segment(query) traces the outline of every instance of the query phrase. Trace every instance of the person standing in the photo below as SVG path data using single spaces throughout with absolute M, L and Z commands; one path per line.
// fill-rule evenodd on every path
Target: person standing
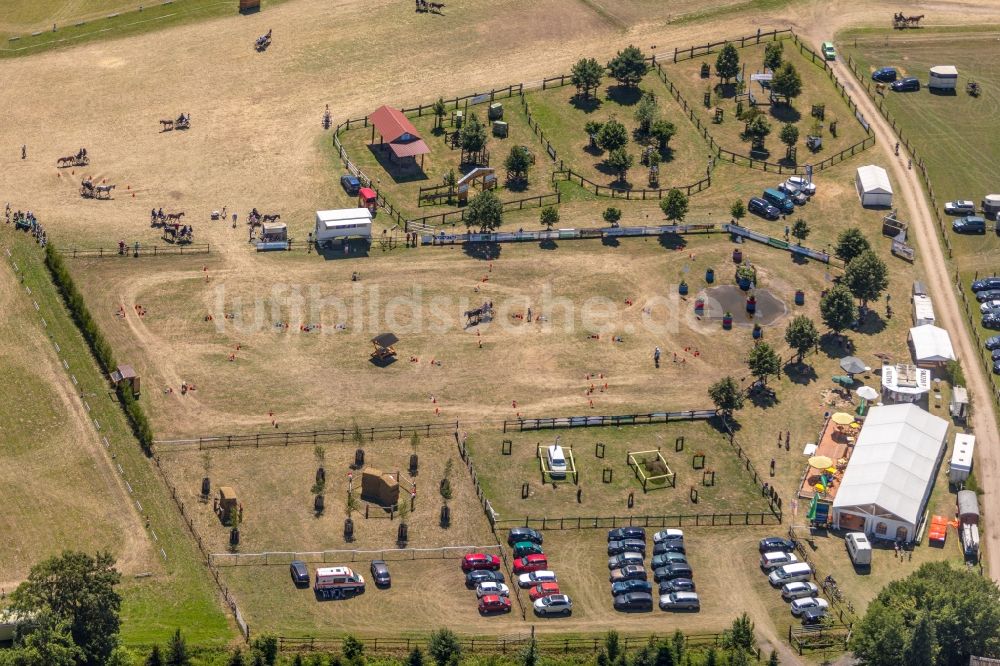
M 654 364 L 656 368 L 659 368 L 660 362 L 661 351 L 659 347 L 655 347 L 653 356 L 654 360 Z
M 22 144 L 21 151 L 21 159 L 24 160 L 26 159 L 26 144 Z

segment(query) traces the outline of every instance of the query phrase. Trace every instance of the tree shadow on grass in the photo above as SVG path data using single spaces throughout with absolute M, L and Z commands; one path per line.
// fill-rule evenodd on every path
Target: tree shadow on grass
M 779 404 L 780 402 L 774 389 L 767 385 L 760 385 L 755 383 L 748 391 L 748 398 L 753 405 L 761 409 L 769 409 Z
M 609 100 L 621 106 L 631 106 L 637 104 L 642 97 L 643 93 L 642 88 L 620 85 L 616 85 L 607 87 L 606 95 Z
M 466 242 L 462 244 L 463 252 L 471 258 L 482 260 L 492 260 L 500 257 L 502 249 L 501 243 L 487 242 Z
M 658 151 L 660 158 L 661 163 L 670 163 L 675 159 L 675 155 L 673 150 L 669 145 L 663 149 Z
M 558 247 L 558 243 L 553 239 L 544 239 L 539 242 L 539 248 L 545 250 L 556 250 Z
M 592 144 L 588 142 L 584 147 L 583 150 L 586 153 L 595 157 L 600 157 L 604 154 L 604 150 L 599 147 L 599 146 Z
M 867 315 L 860 325 L 855 330 L 859 333 L 866 335 L 876 335 L 884 331 L 887 325 L 885 320 L 876 312 L 869 310 Z
M 524 178 L 520 178 L 516 179 L 508 179 L 505 183 L 504 188 L 509 191 L 521 193 L 528 189 L 529 183 L 528 179 Z
M 818 375 L 813 367 L 803 362 L 796 362 L 790 361 L 783 366 L 783 371 L 790 381 L 796 384 L 807 385 L 818 380 Z
M 724 84 L 720 83 L 714 87 L 714 91 L 717 96 L 727 100 L 735 97 L 737 88 L 736 83 L 728 83 Z
M 570 102 L 573 107 L 578 110 L 588 114 L 600 109 L 602 103 L 600 99 L 593 95 L 585 99 L 581 94 L 577 94 L 570 97 Z
M 742 429 L 742 425 L 733 417 L 729 417 L 725 419 L 719 414 L 708 419 L 707 422 L 711 427 L 719 432 L 728 436 L 729 433 L 724 425 L 727 423 L 734 434 Z
M 659 243 L 666 249 L 671 250 L 680 250 L 687 247 L 687 241 L 684 236 L 678 234 L 666 233 L 658 236 Z
M 802 114 L 793 106 L 782 103 L 775 103 L 770 106 L 769 115 L 776 120 L 782 123 L 796 123 L 802 118 Z
M 838 359 L 853 353 L 854 349 L 853 341 L 846 336 L 833 333 L 826 333 L 820 337 L 820 350 L 830 358 Z

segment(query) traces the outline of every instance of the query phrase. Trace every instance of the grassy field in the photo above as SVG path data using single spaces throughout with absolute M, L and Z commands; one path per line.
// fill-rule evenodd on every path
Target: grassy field
M 101 514 L 110 510 L 96 503 L 84 518 L 76 508 L 89 501 L 80 485 L 73 484 L 72 504 L 57 516 L 50 516 L 54 536 L 75 534 L 79 547 L 112 548 L 118 539 L 137 543 L 141 556 L 123 559 L 124 553 L 116 552 L 123 565 L 122 637 L 126 644 L 143 644 L 164 640 L 176 627 L 183 626 L 188 639 L 196 643 L 219 644 L 227 642 L 232 632 L 218 602 L 216 591 L 202 565 L 193 543 L 148 459 L 143 456 L 117 404 L 109 398 L 105 380 L 98 371 L 86 345 L 65 310 L 42 265 L 38 247 L 25 236 L 4 230 L 3 243 L 11 249 L 12 259 L 22 270 L 23 284 L 32 290 L 31 296 L 40 304 L 39 312 L 48 324 L 46 331 L 58 344 L 92 411 L 80 415 L 78 446 L 95 436 L 86 416 L 98 420 L 111 446 L 110 450 L 135 492 L 130 496 L 141 503 L 150 528 L 157 534 L 155 540 L 129 508 L 119 505 L 124 515 L 103 529 L 119 532 L 119 536 L 91 542 L 90 526 L 100 539 Z M 90 459 L 90 484 L 106 483 L 107 474 L 115 475 L 106 453 L 99 451 Z M 36 543 L 37 551 L 4 561 L 16 563 L 11 573 L 4 569 L 4 577 L 23 575 L 24 561 L 33 562 L 44 556 L 44 544 Z M 42 526 L 23 524 L 18 516 L 18 529 L 30 533 Z M 41 359 L 51 353 L 49 345 L 39 342 Z M 71 499 L 61 490 L 50 500 L 64 502 Z M 153 576 L 137 578 L 134 573 L 151 572 Z M 36 376 L 42 366 L 37 364 L 31 367 Z M 83 467 L 66 474 L 84 474 Z M 61 539 L 59 547 L 71 545 Z M 78 530 L 84 521 L 88 530 Z M 80 466 L 89 464 L 78 458 Z M 17 354 L 23 358 L 23 347 Z M 163 561 L 161 547 L 167 558 Z
M 738 49 L 741 64 L 745 65 L 748 89 L 753 92 L 772 127 L 771 133 L 765 140 L 765 149 L 769 152 L 768 161 L 785 163 L 785 145 L 779 141 L 779 133 L 783 123 L 792 123 L 799 128 L 798 163 L 817 162 L 863 140 L 865 133 L 823 69 L 800 54 L 792 40 L 782 40 L 784 61 L 793 63 L 802 80 L 802 93 L 788 106 L 781 104 L 768 106 L 768 92 L 749 80 L 751 73 L 763 71 L 764 44 Z M 724 92 L 715 89 L 720 80 L 714 76 L 714 66 L 717 53 L 684 61 L 675 64 L 663 61 L 667 76 L 679 89 L 689 105 L 701 114 L 701 120 L 708 125 L 709 131 L 723 148 L 740 154 L 749 155 L 750 143 L 740 138 L 746 124 L 736 117 L 736 105 L 733 99 L 735 87 L 730 85 Z M 806 135 L 811 134 L 815 119 L 810 115 L 813 104 L 826 104 L 822 134 L 823 148 L 814 155 L 805 146 Z M 700 77 L 701 62 L 708 62 L 712 68 L 712 74 L 708 79 Z M 714 123 L 716 106 L 724 110 L 724 120 L 720 123 Z M 705 91 L 712 91 L 712 104 L 708 108 L 702 103 Z M 830 135 L 829 124 L 837 120 L 837 136 Z
M 767 505 L 750 476 L 737 460 L 725 436 L 706 422 L 683 422 L 678 424 L 518 433 L 483 433 L 469 438 L 469 445 L 481 484 L 493 507 L 504 519 L 612 516 L 768 512 Z M 562 446 L 572 448 L 580 483 L 542 481 L 536 447 L 551 445 L 557 435 Z M 643 493 L 641 482 L 626 462 L 628 451 L 647 451 L 659 449 L 677 480 L 674 488 L 664 482 L 650 483 L 648 493 Z M 707 455 L 705 468 L 716 471 L 714 486 L 703 485 L 702 471 L 693 469 L 692 456 L 699 452 Z M 512 452 L 509 457 L 501 454 L 500 439 L 512 439 Z M 529 483 L 531 493 L 527 499 L 521 499 L 522 483 Z M 698 490 L 698 504 L 691 502 L 689 491 L 692 487 Z M 597 442 L 605 444 L 603 459 L 597 457 Z M 612 481 L 605 483 L 603 477 L 605 468 L 612 470 Z M 683 450 L 678 453 L 676 439 L 682 437 Z M 634 508 L 628 508 L 628 497 L 634 495 Z M 576 492 L 582 490 L 581 502 L 577 502 Z
M 636 134 L 638 125 L 633 116 L 643 93 L 650 93 L 656 97 L 660 118 L 673 122 L 678 132 L 670 141 L 666 151 L 661 152 L 660 188 L 694 183 L 705 176 L 707 145 L 684 114 L 655 72 L 649 72 L 636 89 L 620 88 L 612 78 L 605 78 L 597 92 L 587 101 L 576 99 L 576 88 L 569 85 L 526 94 L 530 109 L 562 161 L 579 174 L 601 185 L 621 187 L 616 175 L 604 165 L 606 152 L 590 148 L 584 125 L 589 121 L 604 122 L 613 117 L 628 128 L 631 141 L 626 148 L 635 160 L 635 165 L 629 173 L 628 189 L 648 188 L 648 168 L 640 163 L 641 152 L 649 140 Z

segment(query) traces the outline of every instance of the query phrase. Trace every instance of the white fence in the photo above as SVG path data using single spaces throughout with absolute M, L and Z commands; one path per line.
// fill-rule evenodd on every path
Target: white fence
M 370 550 L 334 550 L 310 552 L 292 552 L 228 553 L 213 553 L 209 555 L 209 563 L 217 567 L 286 565 L 295 560 L 311 563 L 340 563 L 366 561 L 377 559 L 392 561 L 445 559 L 456 559 L 473 552 L 500 552 L 500 545 L 494 544 L 481 546 L 451 546 L 436 548 L 417 548 Z

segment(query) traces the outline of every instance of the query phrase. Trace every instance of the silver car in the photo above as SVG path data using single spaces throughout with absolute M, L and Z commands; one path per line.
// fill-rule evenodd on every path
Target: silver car
M 644 562 L 644 554 L 637 552 L 630 551 L 611 556 L 608 560 L 608 568 L 609 570 L 623 567 L 629 565 L 642 565 Z
M 793 582 L 783 585 L 781 591 L 782 597 L 788 601 L 793 601 L 800 598 L 813 597 L 819 594 L 819 590 L 818 586 L 810 582 Z
M 801 598 L 791 602 L 790 607 L 792 615 L 797 617 L 801 615 L 804 611 L 812 609 L 824 610 L 828 610 L 829 606 L 828 602 L 824 599 L 815 597 L 809 597 L 807 598 Z
M 553 594 L 537 599 L 533 604 L 533 609 L 536 614 L 541 616 L 556 615 L 570 615 L 572 612 L 572 603 L 570 597 L 564 594 Z
M 696 611 L 700 610 L 700 602 L 697 593 L 688 591 L 678 591 L 660 595 L 659 601 L 659 605 L 662 610 L 687 610 Z
M 784 182 L 788 185 L 794 186 L 808 196 L 813 196 L 816 192 L 816 184 L 813 182 L 802 176 L 791 176 Z
M 975 205 L 973 201 L 969 200 L 956 200 L 947 202 L 944 207 L 946 214 L 953 215 L 970 215 L 975 213 Z

